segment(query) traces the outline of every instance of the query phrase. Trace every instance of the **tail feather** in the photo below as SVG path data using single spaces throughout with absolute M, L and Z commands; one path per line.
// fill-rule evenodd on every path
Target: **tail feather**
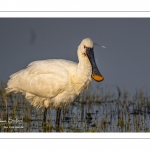
M 19 80 L 22 76 L 23 70 L 25 69 L 21 70 L 11 75 L 9 80 L 7 84 L 7 88 L 5 88 L 5 90 L 6 94 L 10 94 L 12 92 L 17 93 L 22 92 L 17 88 L 18 86 L 18 82 Z
M 13 90 L 13 88 L 5 88 L 5 92 L 6 94 L 10 94 Z

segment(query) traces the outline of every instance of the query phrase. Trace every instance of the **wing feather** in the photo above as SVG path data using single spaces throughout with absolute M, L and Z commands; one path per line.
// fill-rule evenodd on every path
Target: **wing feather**
M 8 85 L 8 88 L 6 88 L 7 93 L 12 92 L 16 92 L 16 93 L 20 92 L 25 93 L 27 92 L 41 97 L 50 98 L 54 97 L 60 93 L 64 91 L 69 83 L 69 73 L 75 71 L 77 64 L 73 62 L 69 61 L 61 60 L 44 60 L 42 61 L 36 61 L 29 64 L 27 68 L 20 71 L 10 76 L 11 79 L 9 81 L 7 85 Z

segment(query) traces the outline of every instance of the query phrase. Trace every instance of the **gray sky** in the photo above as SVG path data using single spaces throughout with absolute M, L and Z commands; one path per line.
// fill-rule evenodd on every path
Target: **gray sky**
M 142 89 L 149 92 L 150 88 L 149 80 L 150 76 L 149 60 L 150 58 L 150 18 L 121 18 L 123 19 L 115 18 L 78 18 L 74 19 L 68 18 L 35 18 L 37 19 L 29 18 L 31 19 L 0 18 L 0 80 L 8 80 L 10 75 L 24 68 L 31 62 L 36 60 L 53 59 L 64 59 L 71 60 L 77 62 L 77 48 L 83 38 L 89 37 L 97 44 L 106 46 L 106 49 L 99 46 L 95 46 L 94 51 L 97 64 L 98 67 L 105 79 L 103 82 L 97 83 L 95 81 L 93 86 L 100 85 L 100 87 L 106 88 L 107 86 L 113 89 L 117 86 L 128 91 L 135 92 L 135 89 Z

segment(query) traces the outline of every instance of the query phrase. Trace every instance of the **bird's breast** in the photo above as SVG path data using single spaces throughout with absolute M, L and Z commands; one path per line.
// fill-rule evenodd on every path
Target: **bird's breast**
M 81 93 L 87 86 L 88 88 L 88 86 L 90 83 L 92 79 L 90 78 L 92 77 L 78 76 L 70 76 L 70 87 L 74 90 L 77 95 Z

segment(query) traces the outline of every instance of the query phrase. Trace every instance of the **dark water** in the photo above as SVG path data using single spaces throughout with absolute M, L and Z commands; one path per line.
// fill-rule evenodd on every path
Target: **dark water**
M 71 105 L 61 109 L 62 110 L 60 118 L 60 127 L 56 129 L 55 122 L 56 114 L 56 110 L 48 110 L 47 115 L 47 123 L 45 127 L 42 126 L 43 113 L 42 110 L 38 110 L 32 107 L 26 100 L 23 96 L 19 95 L 12 94 L 7 97 L 8 104 L 7 109 L 8 107 L 9 123 L 6 123 L 6 106 L 4 101 L 5 97 L 4 91 L 1 88 L 0 95 L 0 132 L 149 132 L 150 128 L 150 97 L 145 94 L 141 91 L 137 92 L 132 98 L 127 92 L 120 93 L 122 92 L 120 91 L 116 94 L 111 94 L 106 92 L 105 94 L 101 91 L 94 93 L 90 94 L 90 92 L 86 91 L 80 95 L 80 97 L 74 101 Z

